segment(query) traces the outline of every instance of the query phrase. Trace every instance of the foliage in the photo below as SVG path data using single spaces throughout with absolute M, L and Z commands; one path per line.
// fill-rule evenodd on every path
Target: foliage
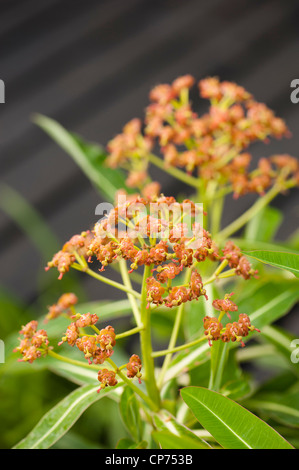
M 69 153 L 102 196 L 111 202 L 117 194 L 127 197 L 125 204 L 117 202 L 115 208 L 90 231 L 72 237 L 48 264 L 48 268 L 57 267 L 64 291 L 74 291 L 78 295 L 66 293 L 48 308 L 45 328 L 38 326 L 45 316 L 23 325 L 21 344 L 12 352 L 17 343 L 16 322 L 39 317 L 34 306 L 27 311 L 4 293 L 0 298 L 2 310 L 11 311 L 10 317 L 0 317 L 2 331 L 6 332 L 7 362 L 0 368 L 2 389 L 8 395 L 14 381 L 26 388 L 24 408 L 33 415 L 14 435 L 16 448 L 80 447 L 99 448 L 93 433 L 100 428 L 104 445 L 121 449 L 164 448 L 188 449 L 217 448 L 290 448 L 298 446 L 299 407 L 298 366 L 291 358 L 293 337 L 282 329 L 271 325 L 290 311 L 298 301 L 298 232 L 286 243 L 278 243 L 273 239 L 283 219 L 282 213 L 268 205 L 278 194 L 298 185 L 299 165 L 293 157 L 282 155 L 260 160 L 255 170 L 249 170 L 250 156 L 247 147 L 258 140 L 289 135 L 285 123 L 238 85 L 212 79 L 202 80 L 199 85 L 202 97 L 210 99 L 210 112 L 200 119 L 191 109 L 189 91 L 193 78 L 187 75 L 174 81 L 172 85 L 160 85 L 150 92 L 151 104 L 147 107 L 144 131 L 138 119 L 128 123 L 123 132 L 108 144 L 109 155 L 99 146 L 85 142 L 51 119 L 37 115 L 34 121 Z M 124 237 L 118 225 L 120 220 L 135 230 L 141 226 L 141 215 L 127 216 L 132 204 L 173 203 L 182 208 L 183 203 L 160 195 L 160 184 L 151 180 L 149 168 L 152 164 L 193 188 L 192 217 L 196 216 L 196 203 L 202 202 L 204 211 L 201 239 L 195 227 L 189 237 L 163 232 L 181 225 L 181 220 L 169 219 L 166 224 L 161 212 L 155 220 L 156 236 L 145 226 L 146 237 L 135 235 L 133 241 Z M 48 237 L 54 247 L 56 241 L 36 212 L 10 188 L 2 187 L 5 208 L 42 251 L 41 237 Z M 76 277 L 67 285 L 68 270 L 83 273 L 120 290 L 127 298 L 120 301 L 85 302 Z M 231 193 L 238 198 L 250 192 L 258 193 L 258 198 L 250 208 L 228 226 L 222 227 L 224 200 Z M 123 333 L 97 323 L 130 315 L 135 324 Z M 243 365 L 248 362 L 255 367 L 270 369 L 272 377 L 259 385 Z M 50 402 L 43 403 L 47 383 L 52 383 L 53 375 L 60 386 Z M 126 345 L 134 335 L 140 335 L 140 348 L 129 358 Z M 113 281 L 102 272 L 110 265 L 119 271 L 122 282 Z M 17 210 L 18 202 L 28 211 L 31 223 L 27 223 L 23 212 Z M 117 439 L 104 440 L 107 427 L 113 430 Z M 153 344 L 168 341 L 167 349 L 154 350 Z M 100 274 L 90 263 L 92 257 L 101 263 Z M 18 353 L 29 364 L 17 364 Z M 20 397 L 17 392 L 9 400 L 12 405 Z M 158 142 L 160 157 L 151 151 Z M 55 347 L 60 339 L 60 351 Z M 136 271 L 143 268 L 142 276 Z

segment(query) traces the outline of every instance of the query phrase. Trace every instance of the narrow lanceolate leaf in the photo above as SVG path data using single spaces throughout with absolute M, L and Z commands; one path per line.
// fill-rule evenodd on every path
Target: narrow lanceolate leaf
M 248 256 L 261 262 L 278 268 L 286 270 L 292 273 L 299 278 L 299 254 L 295 253 L 275 251 L 268 251 L 256 250 L 254 251 L 244 251 L 243 253 Z
M 87 408 L 96 401 L 114 392 L 116 388 L 122 385 L 120 382 L 116 387 L 103 389 L 98 395 L 97 390 L 100 386 L 86 385 L 77 389 L 66 397 L 47 413 L 27 436 L 14 447 L 17 449 L 45 449 L 50 447 L 64 435 L 73 425 Z
M 241 406 L 230 399 L 216 392 L 199 387 L 188 387 L 181 390 L 182 397 L 200 423 L 216 440 L 223 447 L 229 449 L 289 449 L 293 448 L 288 442 L 266 423 Z
M 110 168 L 105 165 L 106 155 L 103 149 L 98 145 L 84 142 L 80 137 L 69 132 L 54 120 L 42 115 L 35 115 L 34 122 L 39 126 L 59 145 L 69 154 L 90 180 L 96 186 L 100 193 L 104 197 L 109 201 L 113 202 L 116 191 L 121 188 L 126 188 L 124 176 L 120 170 Z

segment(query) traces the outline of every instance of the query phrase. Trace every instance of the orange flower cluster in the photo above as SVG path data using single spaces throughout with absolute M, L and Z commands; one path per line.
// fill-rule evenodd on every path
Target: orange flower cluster
M 59 344 L 60 345 L 66 342 L 73 347 L 76 345 L 79 350 L 83 352 L 85 357 L 89 363 L 101 364 L 113 354 L 113 347 L 116 345 L 114 328 L 112 326 L 108 326 L 100 331 L 99 334 L 91 335 L 80 335 L 80 329 L 94 325 L 98 322 L 99 318 L 96 314 L 87 313 L 82 315 L 78 314 L 72 317 L 76 320 L 69 325 L 64 336 Z
M 141 375 L 142 364 L 140 359 L 138 355 L 135 354 L 130 357 L 129 363 L 126 364 L 127 372 L 127 377 L 130 378 L 134 378 L 135 376 L 137 377 L 140 384 L 141 384 L 141 379 L 142 373 Z
M 235 274 L 247 279 L 257 274 L 246 257 L 243 256 L 239 248 L 231 242 L 227 242 L 222 251 L 212 239 L 210 233 L 199 226 L 194 217 L 200 210 L 195 204 L 188 200 L 179 203 L 172 197 L 159 196 L 161 197 L 145 198 L 137 197 L 117 206 L 95 226 L 88 236 L 91 241 L 89 245 L 85 244 L 80 253 L 91 263 L 94 256 L 101 264 L 100 271 L 104 271 L 106 267 L 122 258 L 130 262 L 130 272 L 141 266 L 151 266 L 153 275 L 147 279 L 147 302 L 159 305 L 163 304 L 168 307 L 178 306 L 182 303 L 196 299 L 203 295 L 207 298 L 202 279 L 196 267 L 207 259 L 216 262 L 227 260 L 229 268 L 235 269 Z M 179 214 L 184 214 L 184 207 L 190 203 L 191 213 L 191 230 L 186 230 L 186 226 L 174 217 L 169 209 L 176 207 L 180 209 Z M 191 269 L 189 285 L 172 286 L 172 281 L 181 274 L 184 269 Z M 66 336 L 72 344 L 77 339 L 75 326 L 70 326 Z M 148 214 L 152 203 L 156 203 L 162 209 L 156 217 Z M 133 208 L 140 206 L 148 212 L 141 211 L 136 214 Z M 124 228 L 130 228 L 131 232 L 124 232 Z M 74 254 L 75 245 L 71 243 Z M 67 242 L 64 246 L 69 246 L 71 242 Z M 80 238 L 75 236 L 71 240 Z
M 69 241 L 64 244 L 63 248 L 59 252 L 55 254 L 52 260 L 47 264 L 46 271 L 53 267 L 57 268 L 60 274 L 58 279 L 61 279 L 66 272 L 68 272 L 71 266 L 76 260 L 74 253 L 75 252 L 80 256 L 86 256 L 87 249 L 91 242 L 93 235 L 90 231 L 86 231 L 81 233 L 80 235 L 74 235 Z
M 48 348 L 49 343 L 47 334 L 44 329 L 37 330 L 38 322 L 33 320 L 22 327 L 20 334 L 23 335 L 23 339 L 20 339 L 20 345 L 14 349 L 14 352 L 20 352 L 24 358 L 18 360 L 20 361 L 32 363 L 38 358 L 42 356 L 47 354 Z
M 173 166 L 185 169 L 190 174 L 194 173 L 206 183 L 213 179 L 220 186 L 230 186 L 234 192 L 235 198 L 250 192 L 262 194 L 273 184 L 279 180 L 283 187 L 285 182 L 290 179 L 294 180 L 294 185 L 299 183 L 299 161 L 288 155 L 276 155 L 268 159 L 264 158 L 260 159 L 255 170 L 249 170 L 252 157 L 247 151 L 249 145 L 257 141 L 268 141 L 269 137 L 280 138 L 290 134 L 283 120 L 277 117 L 265 104 L 256 102 L 251 95 L 242 87 L 227 81 L 221 82 L 215 77 L 200 80 L 199 86 L 200 97 L 210 100 L 209 112 L 200 117 L 194 111 L 189 100 L 189 89 L 195 84 L 195 79 L 189 75 L 177 78 L 172 84 L 161 84 L 152 89 L 149 96 L 151 103 L 146 109 L 144 133 L 142 130 L 142 122 L 138 119 L 134 119 L 125 126 L 122 134 L 117 135 L 108 145 L 109 155 L 107 161 L 111 167 L 122 167 L 129 170 L 127 185 L 140 188 L 150 181 L 147 171 L 152 149 L 158 142 L 166 166 Z
M 77 304 L 78 300 L 77 296 L 73 293 L 64 293 L 58 300 L 56 304 L 51 305 L 48 309 L 48 314 L 46 315 L 45 322 L 46 323 L 50 320 L 54 319 L 61 315 L 63 313 L 64 313 L 69 316 L 73 315 L 72 314 L 71 308 L 75 305 Z
M 113 386 L 117 385 L 118 382 L 116 378 L 116 374 L 114 371 L 110 370 L 103 368 L 105 369 L 101 369 L 98 373 L 98 379 L 101 384 L 101 385 L 97 392 L 99 393 L 100 391 L 108 386 Z
M 243 348 L 245 345 L 241 338 L 248 336 L 249 332 L 256 331 L 261 332 L 251 324 L 249 316 L 246 314 L 240 314 L 238 322 L 229 323 L 228 322 L 224 328 L 219 318 L 206 316 L 203 320 L 204 328 L 210 346 L 212 346 L 212 341 L 220 340 L 224 342 L 234 341 L 240 342 Z M 238 306 L 229 299 L 233 294 L 233 293 L 225 295 L 224 299 L 215 299 L 212 304 L 215 309 L 220 311 L 221 318 L 226 313 L 229 318 L 231 318 L 229 312 L 234 312 L 238 310 Z

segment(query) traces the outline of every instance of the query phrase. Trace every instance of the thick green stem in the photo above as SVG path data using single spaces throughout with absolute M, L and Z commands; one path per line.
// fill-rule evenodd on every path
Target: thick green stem
M 156 381 L 155 374 L 155 370 L 154 361 L 152 357 L 151 327 L 150 318 L 150 308 L 151 307 L 147 308 L 147 297 L 146 282 L 147 278 L 151 276 L 151 266 L 145 266 L 144 271 L 142 288 L 141 299 L 141 320 L 143 324 L 144 328 L 140 333 L 142 360 L 145 372 L 146 378 L 146 385 L 148 394 L 157 406 L 160 407 L 160 396 Z

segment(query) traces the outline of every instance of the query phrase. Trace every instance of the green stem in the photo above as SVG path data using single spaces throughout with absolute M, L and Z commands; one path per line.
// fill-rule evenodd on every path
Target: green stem
M 140 299 L 141 295 L 137 292 L 136 291 L 125 286 L 124 285 L 112 280 L 98 274 L 93 271 L 89 268 L 85 268 L 75 263 L 71 267 L 82 272 L 84 272 L 98 280 L 113 287 L 130 294 L 136 298 Z
M 86 364 L 81 361 L 75 360 L 61 355 L 51 350 L 48 350 L 48 355 L 60 361 L 85 368 L 94 370 L 99 371 L 99 366 L 92 364 Z
M 143 330 L 144 328 L 144 326 L 142 325 L 140 326 L 139 326 L 124 332 L 117 335 L 116 336 L 115 338 L 116 340 L 124 338 L 135 334 Z
M 155 155 L 153 154 L 149 154 L 148 157 L 149 161 L 156 166 L 176 178 L 193 187 L 198 188 L 199 186 L 199 181 L 198 179 L 194 177 L 189 175 L 175 167 L 170 166 L 166 167 L 164 161 Z
M 121 259 L 119 263 L 121 276 L 124 284 L 128 289 L 133 290 L 132 287 L 131 281 L 129 276 L 127 268 L 127 264 L 125 260 Z M 137 325 L 140 326 L 141 324 L 141 315 L 135 298 L 132 294 L 128 293 L 127 294 L 128 298 L 130 302 L 135 319 Z
M 145 401 L 152 410 L 156 412 L 159 410 L 159 406 L 150 398 L 138 387 L 133 383 L 131 378 L 131 380 L 126 377 L 112 360 L 110 358 L 106 361 L 108 361 L 114 369 L 116 373 L 123 381 L 125 383 L 138 395 Z
M 277 195 L 280 191 L 282 189 L 275 184 L 268 192 L 265 196 L 261 197 L 245 212 L 238 218 L 224 229 L 217 235 L 216 234 L 216 239 L 219 241 L 225 240 L 231 235 L 241 228 L 261 210 L 273 200 Z
M 184 311 L 185 304 L 183 302 L 178 308 L 173 329 L 169 343 L 168 348 L 171 351 L 175 346 L 179 332 L 180 327 Z M 158 383 L 158 387 L 160 388 L 162 387 L 164 378 L 171 360 L 172 352 L 167 353 L 159 376 Z M 186 284 L 190 281 L 191 273 L 191 269 L 186 271 L 185 277 L 184 284 Z
M 153 352 L 152 355 L 153 358 L 164 356 L 168 354 L 172 354 L 189 348 L 196 345 L 206 339 L 206 336 L 204 335 L 198 339 L 180 346 L 175 347 L 171 349 L 169 349 Z
M 221 221 L 223 209 L 224 199 L 222 196 L 221 198 L 219 198 L 215 199 L 212 205 L 211 220 L 211 232 L 212 236 L 215 236 L 219 231 L 221 227 Z
M 150 308 L 147 308 L 147 297 L 146 282 L 147 278 L 151 276 L 151 266 L 145 266 L 144 271 L 142 288 L 141 303 L 141 320 L 144 326 L 144 329 L 140 331 L 141 348 L 142 354 L 142 359 L 147 380 L 146 381 L 146 385 L 148 394 L 159 408 L 160 406 L 160 396 L 156 381 L 155 374 L 154 360 L 151 355 L 152 353 L 151 330 L 150 317 Z
M 203 287 L 204 286 L 213 282 L 217 279 L 223 279 L 235 276 L 235 269 L 231 269 L 221 274 L 216 274 L 216 272 L 206 281 L 203 283 Z

